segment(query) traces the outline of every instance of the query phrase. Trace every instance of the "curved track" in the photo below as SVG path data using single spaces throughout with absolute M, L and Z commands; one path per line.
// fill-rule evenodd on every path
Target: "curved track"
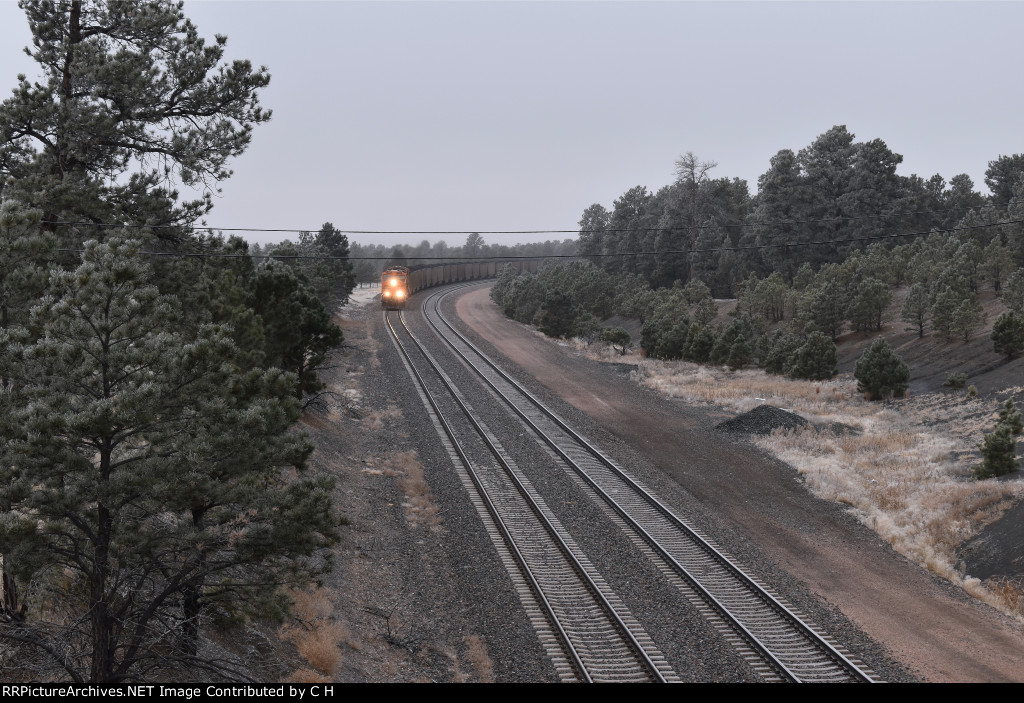
M 470 495 L 508 568 L 527 611 L 562 679 L 601 682 L 673 681 L 678 679 L 642 628 L 607 585 L 487 427 L 477 417 L 455 385 L 403 322 L 400 329 L 392 324 L 393 313 L 384 312 L 384 320 L 425 405 L 444 441 Z
M 594 499 L 605 506 L 610 517 L 626 531 L 693 604 L 703 611 L 765 679 L 801 682 L 822 682 L 873 681 L 872 674 L 864 666 L 818 632 L 678 516 L 491 361 L 440 313 L 440 300 L 455 288 L 432 293 L 422 305 L 428 323 L 450 348 L 533 433 L 587 489 Z

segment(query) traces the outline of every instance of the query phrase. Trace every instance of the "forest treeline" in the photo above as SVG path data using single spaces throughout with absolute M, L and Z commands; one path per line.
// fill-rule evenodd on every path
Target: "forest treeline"
M 379 281 L 381 272 L 386 268 L 396 265 L 414 267 L 447 262 L 453 259 L 499 257 L 572 257 L 578 252 L 576 239 L 555 240 L 511 245 L 488 244 L 480 233 L 469 233 L 463 246 L 450 246 L 443 240 L 432 242 L 424 240 L 415 246 L 408 245 L 390 246 L 379 244 L 366 244 L 352 243 L 350 256 L 357 281 L 361 283 Z
M 745 181 L 710 178 L 713 165 L 688 154 L 678 161 L 678 180 L 651 195 L 643 186 L 629 189 L 609 211 L 597 203 L 586 209 L 580 221 L 579 254 L 588 260 L 548 264 L 535 275 L 503 270 L 491 294 L 507 315 L 552 335 L 623 341 L 623 331 L 606 329 L 602 321 L 617 315 L 642 322 L 641 345 L 650 356 L 740 367 L 755 363 L 769 372 L 819 380 L 836 372 L 835 339 L 846 330 L 878 331 L 899 287 L 909 289 L 901 305 L 900 319 L 920 336 L 933 332 L 945 341 L 968 340 L 987 323 L 977 294 L 985 287 L 996 292 L 1009 309 L 993 324 L 992 339 L 995 350 L 1011 358 L 1024 347 L 1024 154 L 990 161 L 985 180 L 992 193 L 981 196 L 966 175 L 944 178 L 901 177 L 894 172 L 902 157 L 891 152 L 880 139 L 859 144 L 844 126 L 836 126 L 799 152 L 781 150 L 758 181 L 758 195 L 750 196 Z M 728 323 L 716 324 L 719 297 L 737 300 Z
M 785 148 L 771 158 L 769 169 L 759 177 L 754 197 L 743 179 L 713 178 L 714 162 L 702 162 L 690 152 L 677 161 L 677 180 L 652 194 L 642 185 L 630 189 L 614 202 L 611 211 L 596 203 L 585 210 L 580 221 L 579 251 L 612 273 L 624 271 L 641 274 L 654 287 L 671 286 L 675 281 L 699 278 L 720 298 L 735 297 L 737 285 L 754 273 L 763 278 L 777 271 L 790 283 L 805 262 L 815 270 L 827 263 L 842 263 L 852 252 L 865 250 L 874 238 L 907 235 L 906 239 L 885 240 L 891 245 L 909 243 L 915 234 L 957 229 L 958 239 L 986 247 L 996 240 L 1009 251 L 1017 266 L 1024 264 L 1024 241 L 1020 224 L 992 227 L 996 223 L 1024 220 L 1024 190 L 1019 178 L 1024 168 L 1024 154 L 1001 156 L 990 162 L 984 179 L 991 195 L 983 196 L 965 173 L 947 180 L 938 174 L 925 179 L 916 175 L 902 176 L 895 171 L 903 159 L 879 139 L 858 143 L 845 126 L 834 126 L 797 153 Z M 679 252 L 649 256 L 630 256 L 632 252 Z
M 251 256 L 245 240 L 199 234 L 192 225 L 210 210 L 217 183 L 229 176 L 228 163 L 248 146 L 254 128 L 271 117 L 258 100 L 271 75 L 245 60 L 225 61 L 225 37 L 206 43 L 176 2 L 26 1 L 21 3 L 34 38 L 30 51 L 41 77 L 19 76 L 13 94 L 0 104 L 0 556 L 0 680 L 93 682 L 244 679 L 253 675 L 244 659 L 209 646 L 208 628 L 243 623 L 251 617 L 281 617 L 288 607 L 285 587 L 309 585 L 329 569 L 328 553 L 341 523 L 333 505 L 331 480 L 306 470 L 313 445 L 295 426 L 304 408 L 324 391 L 319 375 L 343 337 L 330 315 L 354 285 L 346 237 L 328 222 L 296 245 L 334 258 L 318 262 Z M 197 187 L 206 194 L 192 201 L 181 199 L 176 184 Z

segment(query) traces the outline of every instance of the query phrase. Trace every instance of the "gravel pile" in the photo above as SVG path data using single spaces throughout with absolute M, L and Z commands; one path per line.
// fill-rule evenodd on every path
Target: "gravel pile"
M 732 419 L 718 424 L 715 429 L 720 431 L 734 433 L 768 435 L 774 430 L 781 428 L 794 430 L 809 426 L 809 422 L 799 415 L 768 405 L 761 405 Z

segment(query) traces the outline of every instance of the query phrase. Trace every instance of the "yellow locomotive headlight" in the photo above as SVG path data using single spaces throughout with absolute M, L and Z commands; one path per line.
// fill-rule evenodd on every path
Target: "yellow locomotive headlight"
M 398 285 L 398 280 L 397 278 L 393 278 L 391 279 L 390 280 L 390 284 L 393 288 L 394 287 Z
M 397 290 L 395 294 L 397 298 L 401 299 L 402 298 L 404 297 L 404 291 L 400 290 Z

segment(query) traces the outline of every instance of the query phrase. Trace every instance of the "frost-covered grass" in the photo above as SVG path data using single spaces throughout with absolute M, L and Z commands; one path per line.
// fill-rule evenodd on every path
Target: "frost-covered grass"
M 798 413 L 819 426 L 837 423 L 851 428 L 849 432 L 820 431 L 810 428 L 798 431 L 777 431 L 768 437 L 754 437 L 753 442 L 798 470 L 815 496 L 849 505 L 856 516 L 905 556 L 957 584 L 976 597 L 1024 618 L 1024 593 L 1010 582 L 984 584 L 958 569 L 954 549 L 1010 507 L 1024 492 L 1024 479 L 974 481 L 970 469 L 979 459 L 977 448 L 983 431 L 992 431 L 1001 401 L 969 399 L 962 393 L 934 393 L 886 403 L 868 402 L 856 390 L 856 381 L 846 374 L 825 382 L 798 381 L 770 375 L 758 370 L 733 371 L 683 362 L 662 362 L 595 348 L 580 349 L 596 359 L 637 364 L 636 380 L 664 395 L 693 403 L 743 412 L 765 403 Z M 1024 388 L 1009 388 L 1000 396 L 1019 394 Z

